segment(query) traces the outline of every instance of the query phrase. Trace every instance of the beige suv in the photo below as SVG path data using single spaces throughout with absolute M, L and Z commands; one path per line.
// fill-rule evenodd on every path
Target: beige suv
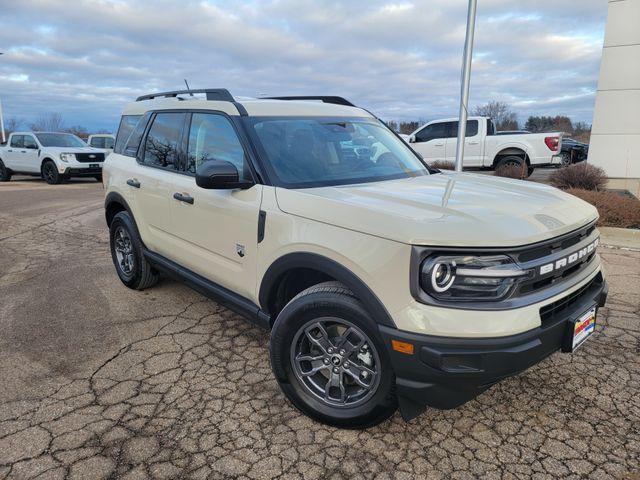
M 110 229 L 111 251 L 118 276 L 131 289 L 151 287 L 162 273 L 175 277 L 271 332 L 270 355 L 273 371 L 284 393 L 299 410 L 320 421 L 343 427 L 367 427 L 388 418 L 399 406 L 404 419 L 414 418 L 427 406 L 451 409 L 471 399 L 505 377 L 518 373 L 556 351 L 573 352 L 594 330 L 597 307 L 604 304 L 607 290 L 597 253 L 596 209 L 577 198 L 541 184 L 464 173 L 442 172 L 428 167 L 420 156 L 372 114 L 339 97 L 289 97 L 237 100 L 224 88 L 147 94 L 125 107 L 113 151 L 104 166 L 106 220 Z

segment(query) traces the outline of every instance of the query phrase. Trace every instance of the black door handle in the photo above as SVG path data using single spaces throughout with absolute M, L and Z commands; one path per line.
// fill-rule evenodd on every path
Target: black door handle
M 179 201 L 190 204 L 194 204 L 194 198 L 186 194 L 183 194 L 177 192 L 173 194 L 173 198 Z
M 26 150 L 22 150 L 21 153 L 27 153 L 27 151 Z
M 127 185 L 128 185 L 135 188 L 140 188 L 140 182 L 134 179 L 129 179 L 126 181 Z
M 13 152 L 13 150 L 11 149 L 9 149 L 8 152 Z

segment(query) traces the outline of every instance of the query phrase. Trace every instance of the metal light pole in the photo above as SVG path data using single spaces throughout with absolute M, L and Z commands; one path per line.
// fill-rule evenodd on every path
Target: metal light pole
M 1 99 L 0 102 L 0 126 L 1 142 L 4 143 L 6 142 L 5 132 L 3 118 L 3 113 Z M 0 56 L 4 53 L 0 52 Z
M 0 100 L 0 122 L 1 142 L 4 143 L 6 142 L 5 132 L 3 118 L 2 104 Z
M 462 171 L 463 164 L 464 150 L 468 112 L 467 108 L 468 104 L 470 79 L 473 47 L 477 0 L 469 0 L 466 30 L 466 34 L 461 79 L 461 92 L 456 152 L 455 171 Z

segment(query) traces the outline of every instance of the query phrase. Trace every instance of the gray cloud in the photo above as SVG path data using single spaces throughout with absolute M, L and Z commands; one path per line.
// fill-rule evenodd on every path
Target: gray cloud
M 187 2 L 121 0 L 117 1 L 4 0 L 0 24 L 0 95 L 7 115 L 30 121 L 44 112 L 60 112 L 69 124 L 81 124 L 91 128 L 114 128 L 123 105 L 141 93 L 180 88 L 186 76 L 193 87 L 224 86 L 237 95 L 282 94 L 341 94 L 389 119 L 438 117 L 456 115 L 459 90 L 459 78 L 467 2 L 446 0 L 388 3 L 357 0 L 348 2 L 299 0 Z M 529 114 L 566 114 L 577 120 L 591 122 L 607 4 L 601 0 L 540 0 L 535 2 L 480 0 L 472 78 L 471 105 L 497 99 L 512 102 L 522 122 Z

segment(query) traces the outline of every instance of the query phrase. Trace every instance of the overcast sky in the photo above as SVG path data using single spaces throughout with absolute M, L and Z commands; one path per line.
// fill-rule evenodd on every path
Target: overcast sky
M 67 125 L 82 125 L 90 129 L 115 129 L 124 104 L 142 93 L 182 88 L 185 76 L 192 88 L 225 87 L 238 96 L 310 94 L 342 95 L 387 119 L 427 119 L 456 115 L 467 6 L 466 0 L 431 0 L 408 2 L 279 0 L 265 1 L 164 1 L 0 0 L 0 89 L 5 116 L 23 119 L 26 126 L 38 116 L 50 112 L 61 112 Z M 523 123 L 530 114 L 566 114 L 576 121 L 592 121 L 607 5 L 605 0 L 479 0 L 470 102 L 472 106 L 494 99 L 510 102 Z

